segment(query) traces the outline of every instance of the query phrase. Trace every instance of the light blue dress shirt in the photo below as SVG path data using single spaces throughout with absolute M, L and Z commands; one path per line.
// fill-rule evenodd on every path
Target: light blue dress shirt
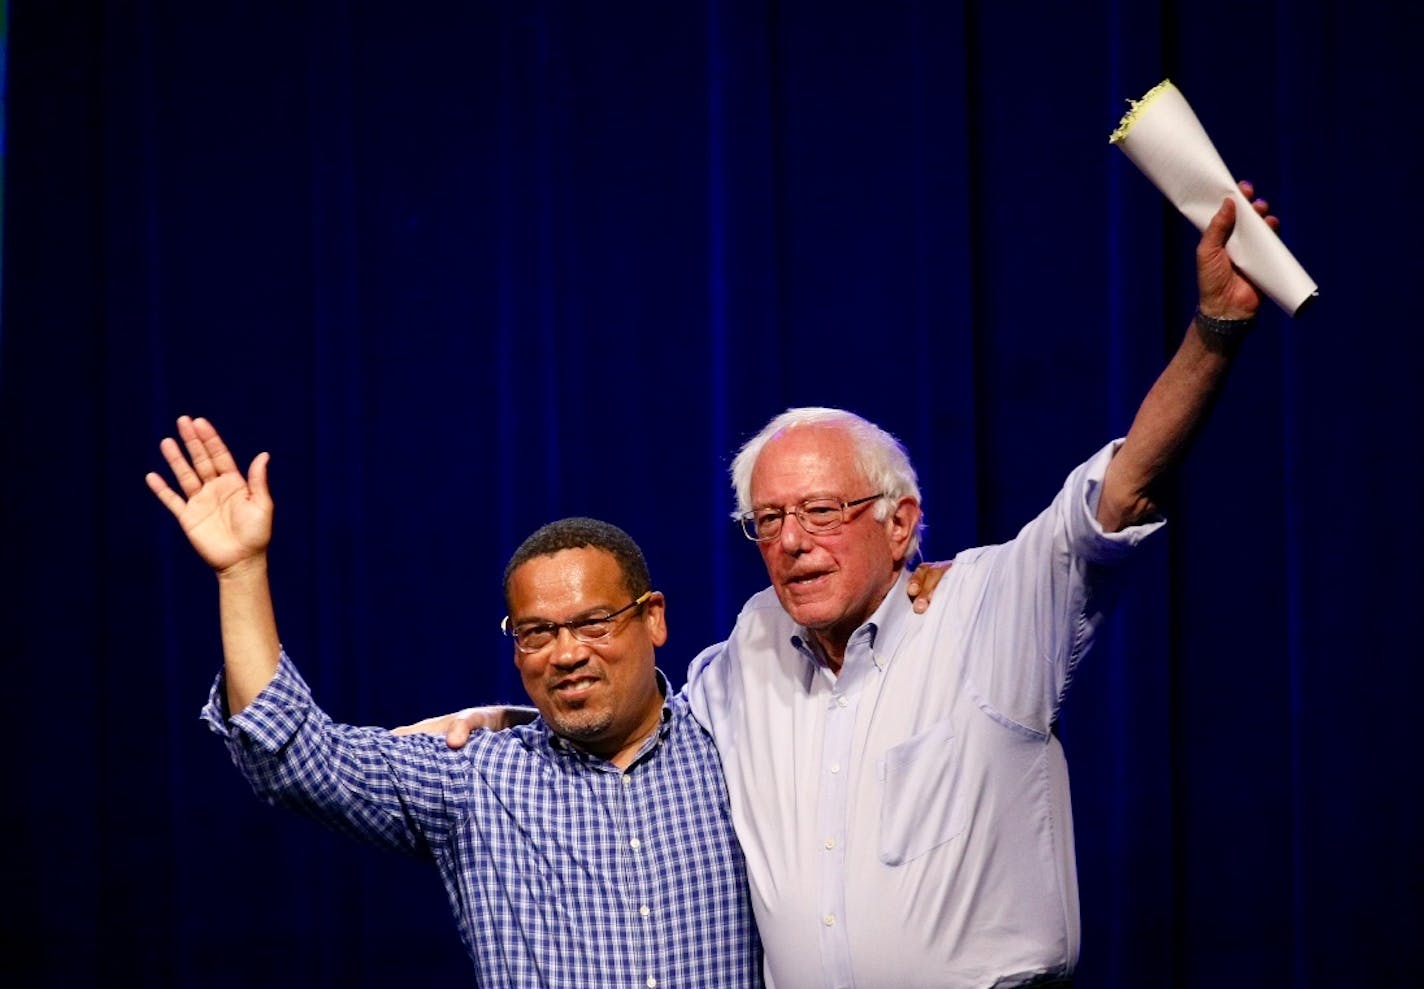
M 937 588 L 928 613 L 916 615 L 906 596 L 904 574 L 869 620 L 851 636 L 839 677 L 829 671 L 769 588 L 748 600 L 728 641 L 702 652 L 690 670 L 687 692 L 695 714 L 711 730 L 721 757 L 766 955 L 768 984 L 779 989 L 891 989 L 1014 986 L 1044 974 L 1071 972 L 1079 951 L 1079 918 L 1067 771 L 1063 751 L 1050 729 L 1069 676 L 1091 645 L 1131 549 L 1161 525 L 1159 521 L 1107 535 L 1095 520 L 1097 493 L 1115 443 L 1072 472 L 1050 506 L 1008 543 L 963 551 Z

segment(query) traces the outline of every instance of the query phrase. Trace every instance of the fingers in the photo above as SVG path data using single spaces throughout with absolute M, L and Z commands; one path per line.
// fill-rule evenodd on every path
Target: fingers
M 913 600 L 912 608 L 915 613 L 922 614 L 927 611 L 936 587 L 952 564 L 948 563 L 933 562 L 923 564 L 911 575 L 906 588 L 907 593 Z
M 211 459 L 199 435 L 194 419 L 185 415 L 177 419 L 177 428 L 192 467 L 192 471 L 199 480 L 199 486 L 216 475 Z
M 182 416 L 177 419 L 177 430 L 183 446 L 170 437 L 160 442 L 160 450 L 185 496 L 190 498 L 208 481 L 224 473 L 239 472 L 237 463 L 213 425 L 206 418 Z M 264 460 L 263 492 L 266 493 Z
M 1269 213 L 1269 202 L 1263 198 L 1255 198 L 1255 190 L 1252 182 L 1245 180 L 1238 182 L 1238 187 L 1242 194 L 1250 203 L 1255 212 L 1264 219 L 1269 228 L 1275 232 L 1279 233 L 1281 226 L 1280 220 Z
M 176 441 L 171 438 L 164 438 L 160 443 L 160 452 L 186 497 L 192 497 L 202 487 L 202 481 L 194 472 Z M 180 434 L 182 429 L 180 419 Z
M 925 586 L 917 571 L 911 577 L 906 587 L 906 593 L 912 600 L 912 610 L 919 615 L 927 610 L 930 598 L 922 596 Z
M 196 435 L 201 439 L 204 452 L 217 473 L 225 473 L 239 470 L 237 464 L 215 428 L 207 419 L 200 417 L 193 422 Z
M 205 482 L 223 473 L 238 471 L 237 464 L 215 428 L 209 421 L 201 417 L 195 419 L 188 416 L 181 416 L 177 422 L 179 434 L 187 451 L 194 472 L 201 482 Z
M 149 488 L 158 498 L 175 516 L 179 516 L 187 502 L 172 490 L 159 474 L 150 471 L 145 477 L 146 484 Z
M 480 726 L 484 720 L 480 709 L 474 708 L 467 708 L 454 715 L 446 733 L 446 742 L 448 747 L 453 750 L 457 750 L 463 747 L 468 741 L 474 729 Z
M 1278 232 L 1280 227 L 1280 222 L 1278 218 L 1269 214 L 1269 204 L 1265 199 L 1258 198 L 1251 201 L 1251 205 L 1255 213 L 1262 218 L 1271 229 Z
M 906 592 L 912 601 L 912 610 L 916 613 L 922 613 L 928 608 L 928 600 L 921 596 L 925 587 L 917 570 L 911 577 L 906 586 Z

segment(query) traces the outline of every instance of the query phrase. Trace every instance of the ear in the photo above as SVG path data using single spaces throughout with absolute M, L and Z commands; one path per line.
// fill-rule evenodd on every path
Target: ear
M 664 595 L 660 592 L 653 592 L 643 607 L 644 611 L 642 620 L 655 647 L 661 647 L 667 641 L 666 614 L 666 603 Z
M 904 564 L 909 545 L 921 517 L 920 503 L 906 495 L 900 499 L 885 520 L 886 531 L 890 541 L 893 560 L 897 566 Z

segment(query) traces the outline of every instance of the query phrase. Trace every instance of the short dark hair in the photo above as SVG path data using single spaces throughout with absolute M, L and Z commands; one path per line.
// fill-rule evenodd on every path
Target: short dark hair
M 520 566 L 536 557 L 553 555 L 565 549 L 592 548 L 604 550 L 615 558 L 628 591 L 636 598 L 653 588 L 645 558 L 639 546 L 625 531 L 607 522 L 587 517 L 569 517 L 546 524 L 527 538 L 512 555 L 504 571 L 503 584 L 505 596 L 508 601 L 512 573 Z

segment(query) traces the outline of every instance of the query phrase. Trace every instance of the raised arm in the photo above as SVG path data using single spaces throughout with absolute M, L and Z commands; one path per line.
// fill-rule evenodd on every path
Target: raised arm
M 172 437 L 163 439 L 159 447 L 182 493 L 174 492 L 158 473 L 147 473 L 146 484 L 173 514 L 195 550 L 217 575 L 229 716 L 244 710 L 276 674 L 280 645 L 268 582 L 267 551 L 272 532 L 273 504 L 267 484 L 268 453 L 261 453 L 253 460 L 246 478 L 214 428 L 206 419 L 181 417 L 176 421 L 182 447 Z
M 1097 512 L 1098 519 L 1106 531 L 1119 531 L 1157 512 L 1156 485 L 1179 460 L 1206 418 L 1221 388 L 1246 328 L 1259 310 L 1261 293 L 1232 263 L 1224 247 L 1235 225 L 1235 200 L 1226 199 L 1203 233 L 1196 255 L 1199 290 L 1198 316 L 1194 318 L 1179 349 L 1142 402 L 1125 440 L 1107 468 Z M 1280 222 L 1268 214 L 1265 200 L 1255 200 L 1253 206 L 1275 230 Z M 1248 200 L 1255 193 L 1248 182 L 1239 183 Z

